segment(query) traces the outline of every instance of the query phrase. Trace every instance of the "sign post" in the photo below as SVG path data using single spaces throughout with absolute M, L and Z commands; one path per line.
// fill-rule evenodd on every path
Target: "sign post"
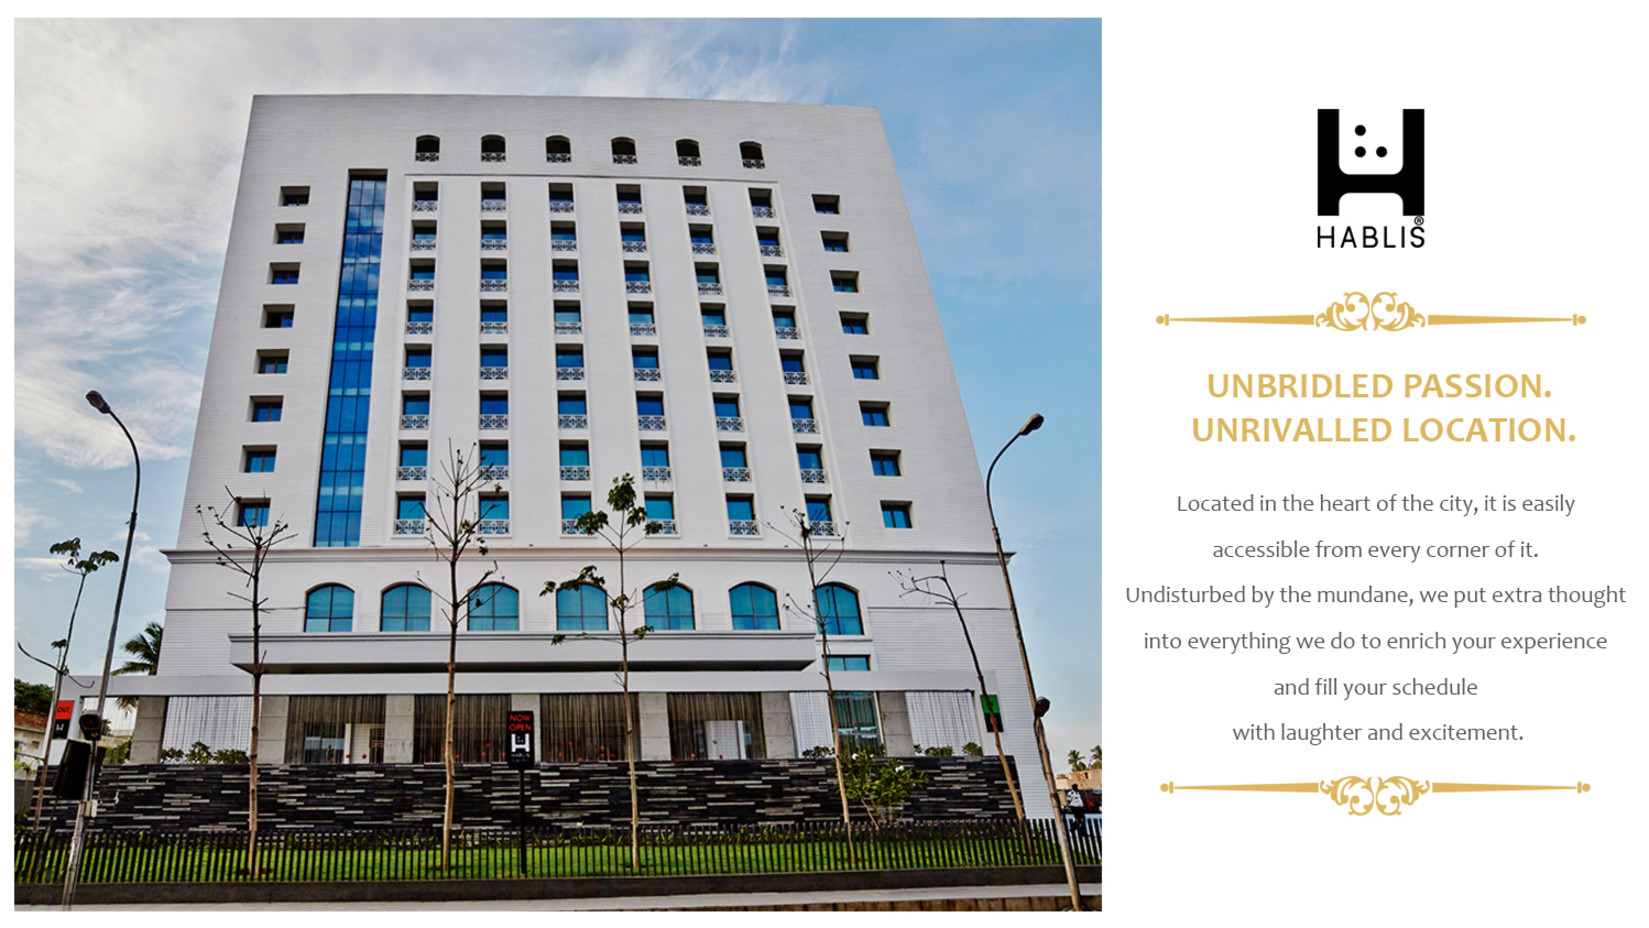
M 68 738 L 75 707 L 75 700 L 63 700 L 56 703 L 52 732 L 52 739 Z
M 987 732 L 998 733 L 1005 731 L 998 697 L 990 694 L 981 694 L 980 699 Z
M 529 711 L 510 711 L 507 717 L 507 759 L 509 766 L 518 770 L 519 808 L 518 826 L 520 857 L 520 869 L 523 876 L 527 874 L 527 859 L 525 825 L 526 817 L 525 771 L 534 765 L 533 713 Z

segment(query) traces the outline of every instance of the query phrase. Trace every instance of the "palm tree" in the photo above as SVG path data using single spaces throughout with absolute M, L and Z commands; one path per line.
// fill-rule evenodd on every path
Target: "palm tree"
M 153 675 L 157 672 L 164 627 L 158 622 L 150 622 L 140 634 L 134 636 L 123 644 L 124 651 L 135 657 L 112 671 L 115 674 L 140 674 Z M 119 697 L 118 703 L 122 709 L 130 709 L 138 703 L 136 697 Z
M 1102 768 L 1102 750 L 1101 746 L 1097 745 L 1092 748 L 1090 754 L 1091 768 Z
M 1081 752 L 1074 749 L 1068 752 L 1067 759 L 1073 773 L 1084 771 L 1087 767 L 1082 758 Z

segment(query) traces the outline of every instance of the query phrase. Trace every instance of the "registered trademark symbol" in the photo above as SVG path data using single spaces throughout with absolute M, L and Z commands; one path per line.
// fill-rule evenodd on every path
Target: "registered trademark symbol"
M 1423 226 L 1425 221 L 1423 216 L 1416 216 L 1413 221 L 1415 226 Z

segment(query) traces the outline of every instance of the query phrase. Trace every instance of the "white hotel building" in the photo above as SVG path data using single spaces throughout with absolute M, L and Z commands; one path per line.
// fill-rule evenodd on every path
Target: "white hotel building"
M 203 546 L 196 506 L 225 505 L 226 487 L 247 504 L 235 517 L 288 521 L 298 537 L 273 552 L 263 573 L 265 675 L 261 757 L 272 763 L 414 763 L 439 761 L 448 626 L 423 584 L 444 585 L 419 510 L 448 447 L 477 450 L 490 476 L 484 514 L 490 554 L 461 562 L 465 585 L 496 563 L 496 588 L 458 636 L 459 760 L 499 760 L 504 711 L 534 709 L 541 761 L 613 759 L 622 748 L 617 643 L 594 599 L 537 593 L 590 563 L 616 578 L 610 549 L 567 525 L 629 473 L 666 532 L 643 541 L 626 563 L 633 590 L 679 572 L 681 590 L 646 599 L 651 634 L 630 648 L 644 759 L 793 756 L 830 741 L 818 635 L 805 613 L 809 578 L 788 512 L 804 508 L 842 550 L 826 591 L 843 725 L 898 754 L 929 746 L 990 745 L 961 628 L 949 607 L 902 594 L 890 571 L 936 572 L 942 559 L 963 599 L 990 688 L 1001 696 L 1007 748 L 1036 783 L 1030 712 L 973 445 L 909 215 L 877 111 L 858 107 L 626 99 L 368 95 L 259 97 L 254 99 L 181 521 L 166 601 L 166 639 L 157 676 L 116 678 L 114 692 L 141 696 L 133 761 L 154 763 L 163 748 L 247 746 L 252 649 L 243 582 Z M 1030 814 L 1045 813 L 1046 793 L 1026 790 Z

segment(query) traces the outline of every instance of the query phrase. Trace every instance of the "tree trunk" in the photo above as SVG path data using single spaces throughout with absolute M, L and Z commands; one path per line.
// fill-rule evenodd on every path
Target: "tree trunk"
M 248 876 L 255 879 L 258 875 L 256 848 L 258 817 L 258 779 L 259 733 L 261 702 L 261 678 L 263 671 L 261 648 L 261 627 L 259 603 L 261 560 L 255 552 L 257 570 L 252 575 L 252 597 L 251 602 L 253 643 L 251 739 L 249 749 L 249 779 L 248 796 L 249 808 L 248 831 L 247 870 Z
M 447 666 L 447 690 L 443 753 L 445 773 L 444 802 L 442 841 L 441 870 L 446 873 L 450 868 L 450 837 L 454 814 L 455 782 L 454 737 L 456 644 L 457 638 L 456 612 L 450 624 L 449 655 Z
M 56 675 L 56 681 L 51 708 L 47 715 L 48 723 L 41 761 L 41 765 L 34 803 L 32 830 L 39 831 L 43 812 L 43 795 L 50 768 L 49 757 L 54 738 L 56 705 L 61 699 L 61 687 L 63 675 L 61 669 L 64 663 L 61 654 L 58 661 L 59 671 Z
M 639 801 L 636 768 L 637 747 L 634 718 L 634 709 L 629 698 L 629 675 L 627 657 L 627 644 L 622 617 L 620 621 L 621 639 L 622 688 L 625 711 L 626 725 L 625 742 L 627 761 L 631 815 L 631 871 L 639 874 Z

